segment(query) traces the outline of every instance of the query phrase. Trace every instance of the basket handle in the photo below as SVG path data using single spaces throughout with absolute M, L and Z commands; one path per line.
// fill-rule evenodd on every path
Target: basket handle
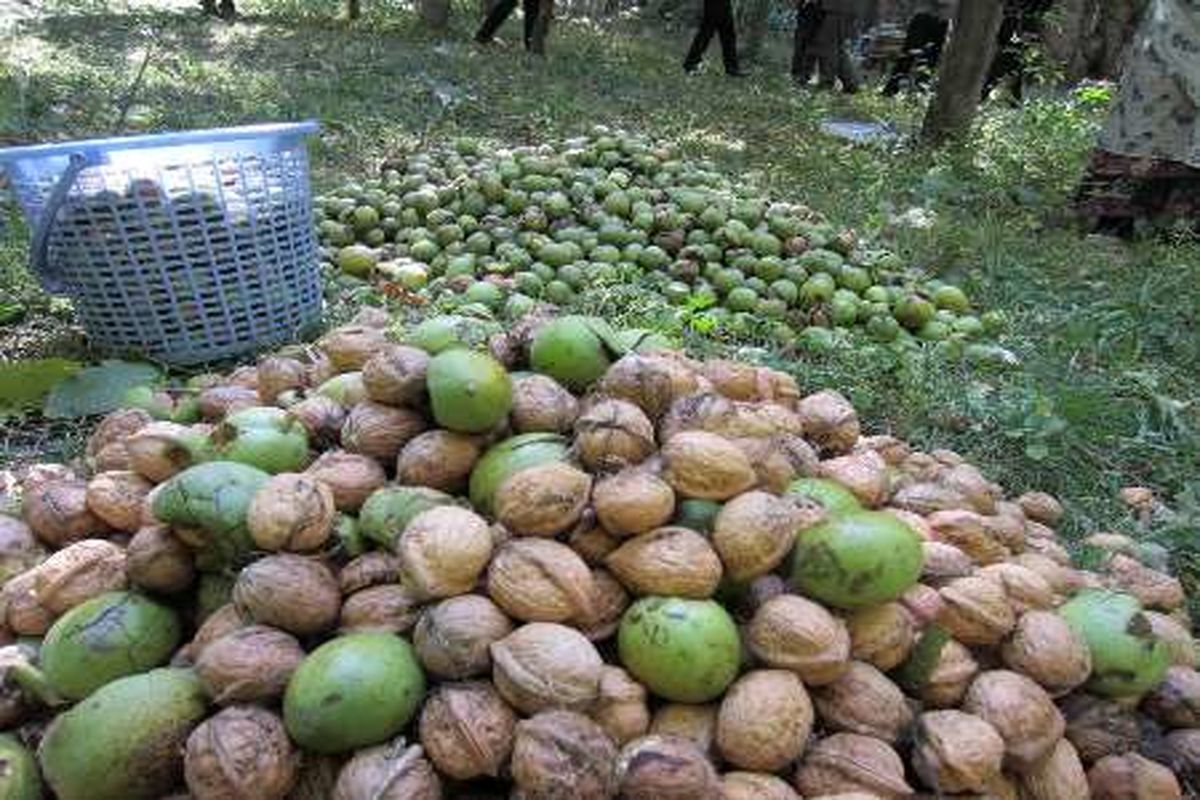
M 65 288 L 61 274 L 51 265 L 48 258 L 49 242 L 57 215 L 65 202 L 78 176 L 92 162 L 84 153 L 77 152 L 69 154 L 69 163 L 49 194 L 42 212 L 34 228 L 31 250 L 31 268 L 44 288 L 51 292 L 62 292 Z

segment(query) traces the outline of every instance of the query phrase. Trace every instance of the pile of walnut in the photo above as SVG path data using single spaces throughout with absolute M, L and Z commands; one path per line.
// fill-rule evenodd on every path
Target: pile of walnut
M 1200 778 L 1200 679 L 1181 586 L 1127 537 L 1102 533 L 1089 541 L 1105 555 L 1095 572 L 1076 569 L 1054 530 L 1064 511 L 1055 499 L 1037 491 L 1012 499 L 952 451 L 919 452 L 891 436 L 863 436 L 854 409 L 836 392 L 801 393 L 792 377 L 763 368 L 663 353 L 626 355 L 587 397 L 576 398 L 545 376 L 517 377 L 509 428 L 487 437 L 436 431 L 413 396 L 412 375 L 381 329 L 365 324 L 334 331 L 306 361 L 275 357 L 233 372 L 201 393 L 202 430 L 233 410 L 285 402 L 304 425 L 314 452 L 308 471 L 288 477 L 291 502 L 261 500 L 270 517 L 250 526 L 261 553 L 230 589 L 198 571 L 186 535 L 153 520 L 145 498 L 182 466 L 162 444 L 180 429 L 135 410 L 116 411 L 101 423 L 88 443 L 86 465 L 32 468 L 23 473 L 23 520 L 0 516 L 4 576 L 0 610 L 5 637 L 39 637 L 64 612 L 103 592 L 134 587 L 190 612 L 195 633 L 172 663 L 197 665 L 216 711 L 253 703 L 272 716 L 303 653 L 343 631 L 386 630 L 411 640 L 430 684 L 422 709 L 380 766 L 347 756 L 255 754 L 279 742 L 239 741 L 237 754 L 187 747 L 230 762 L 178 794 L 198 799 L 243 797 L 236 787 L 257 787 L 257 798 L 603 798 L 712 800 L 942 796 L 1048 799 L 1175 799 Z M 683 497 L 726 500 L 756 492 L 780 496 L 793 479 L 808 475 L 842 482 L 864 506 L 893 512 L 924 538 L 923 578 L 894 603 L 843 613 L 789 592 L 786 550 L 765 555 L 752 534 L 723 543 L 670 524 Z M 724 697 L 705 705 L 671 704 L 654 697 L 619 664 L 613 635 L 632 598 L 655 594 L 711 598 L 732 563 L 752 586 L 730 609 L 743 632 L 743 665 Z M 553 430 L 573 437 L 569 467 L 533 468 L 498 492 L 490 517 L 462 509 L 452 526 L 420 516 L 394 545 L 351 556 L 337 532 L 374 492 L 403 482 L 463 495 L 473 466 L 488 446 L 506 434 Z M 1165 682 L 1139 701 L 1107 700 L 1084 691 L 1092 666 L 1085 642 L 1051 610 L 1082 588 L 1105 586 L 1135 595 L 1174 659 Z M 0 725 L 35 741 L 47 715 L 13 681 L 0 692 Z M 696 429 L 724 438 L 717 457 L 680 469 L 659 452 L 673 436 Z M 898 677 L 933 624 L 952 635 L 915 684 Z M 344 373 L 337 399 L 308 390 Z M 1154 501 L 1135 489 L 1125 499 L 1138 510 Z M 295 508 L 307 489 L 316 508 Z M 188 780 L 205 765 L 187 764 Z

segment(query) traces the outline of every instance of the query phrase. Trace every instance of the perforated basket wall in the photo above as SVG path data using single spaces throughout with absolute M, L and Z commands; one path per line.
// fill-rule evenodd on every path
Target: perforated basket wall
M 145 355 L 172 363 L 189 364 L 220 359 L 293 339 L 320 318 L 321 288 L 312 220 L 307 157 L 302 136 L 269 136 L 205 144 L 192 135 L 176 147 L 180 135 L 165 135 L 159 146 L 106 152 L 79 173 L 54 219 L 47 241 L 45 278 L 71 297 L 92 340 L 101 350 Z M 63 172 L 64 155 L 8 165 L 13 187 L 33 224 Z

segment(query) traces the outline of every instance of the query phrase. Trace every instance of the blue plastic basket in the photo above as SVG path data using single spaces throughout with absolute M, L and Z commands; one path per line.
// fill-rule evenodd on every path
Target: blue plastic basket
M 321 288 L 313 226 L 305 137 L 319 129 L 315 121 L 103 139 L 0 149 L 0 162 L 34 232 L 30 265 L 46 290 L 70 296 L 93 343 L 104 351 L 145 355 L 170 363 L 191 364 L 225 358 L 292 339 L 320 318 Z

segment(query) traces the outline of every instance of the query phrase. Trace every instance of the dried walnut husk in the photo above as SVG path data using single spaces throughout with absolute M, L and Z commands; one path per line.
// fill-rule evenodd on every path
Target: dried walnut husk
M 792 670 L 808 685 L 819 686 L 833 682 L 845 673 L 849 665 L 851 642 L 846 626 L 821 606 L 798 595 L 784 594 L 767 600 L 756 612 L 747 629 L 746 642 L 752 653 L 769 666 Z
M 132 532 L 140 527 L 143 505 L 154 484 L 133 471 L 110 471 L 97 474 L 87 484 L 85 495 L 87 509 L 108 526 L 116 530 Z
M 322 563 L 294 554 L 277 554 L 255 561 L 242 570 L 233 588 L 233 601 L 244 614 L 259 623 L 274 626 L 298 636 L 306 636 L 328 631 L 336 624 L 341 604 L 341 595 L 336 579 L 328 568 Z
M 802 682 L 794 673 L 785 670 L 767 669 L 748 672 L 731 685 L 721 703 L 717 718 L 716 741 L 719 751 L 726 761 L 738 768 L 768 772 L 780 770 L 796 759 L 803 751 L 813 725 L 813 707 Z
M 1185 599 L 1183 588 L 1179 580 L 1171 576 L 1145 566 L 1133 558 L 1119 554 L 1111 557 L 1107 565 L 1107 581 L 1116 589 L 1136 596 L 1144 607 L 1170 611 L 1182 605 Z
M 780 497 L 761 491 L 751 491 L 740 495 L 727 502 L 716 515 L 711 540 L 729 578 L 735 581 L 744 581 L 767 573 L 776 568 L 793 548 L 798 531 L 820 521 L 823 516 L 822 512 L 804 509 L 787 497 Z
M 726 500 L 751 488 L 758 481 L 750 461 L 737 446 L 721 436 L 703 431 L 686 431 L 673 436 L 663 447 L 661 453 L 664 463 L 664 478 L 683 497 L 717 500 Z
M 928 516 L 927 520 L 932 533 L 936 540 L 945 542 L 959 548 L 978 564 L 985 565 L 1001 562 L 1010 555 L 1010 550 L 990 533 L 985 522 L 986 518 L 973 511 L 954 509 L 934 512 Z
M 440 771 L 451 778 L 466 780 L 486 776 L 499 776 L 512 751 L 517 716 L 489 682 L 444 683 L 426 698 L 419 722 L 420 740 L 429 758 Z
M 272 476 L 255 494 L 247 511 L 247 527 L 256 545 L 265 550 L 301 552 L 319 549 L 330 536 L 336 512 L 332 489 L 311 474 L 282 473 Z
M 383 584 L 358 591 L 346 598 L 341 608 L 338 627 L 341 632 L 382 631 L 399 634 L 408 632 L 416 623 L 420 610 L 421 596 L 403 584 Z
M 414 518 L 401 534 L 397 548 L 403 580 L 414 591 L 427 598 L 442 598 L 470 592 L 477 584 L 492 555 L 493 539 L 486 521 L 476 513 L 456 506 L 439 506 L 423 512 Z
M 579 403 L 570 392 L 548 376 L 534 374 L 514 380 L 512 392 L 512 408 L 510 414 L 513 429 L 519 433 L 542 432 L 565 433 L 571 431 L 579 414 Z
M 597 642 L 609 638 L 617 631 L 624 613 L 630 604 L 631 600 L 629 595 L 621 584 L 608 570 L 597 568 L 592 571 L 592 588 L 590 612 L 584 616 L 574 620 L 574 624 L 592 641 Z
M 592 643 L 576 630 L 558 624 L 537 622 L 524 625 L 506 637 L 491 645 L 490 652 L 493 663 L 493 680 L 498 690 L 511 705 L 528 715 L 552 708 L 584 710 L 598 697 L 602 660 Z
M 1028 518 L 1051 527 L 1061 520 L 1064 512 L 1061 504 L 1055 497 L 1043 492 L 1029 492 L 1017 498 L 1017 503 Z
M 193 552 L 173 534 L 168 526 L 150 525 L 139 530 L 130 541 L 126 551 L 126 570 L 131 583 L 149 591 L 169 594 L 184 591 L 193 584 L 196 573 Z
M 806 797 L 859 793 L 888 800 L 907 797 L 912 793 L 912 788 L 905 782 L 903 761 L 887 743 L 872 737 L 849 733 L 838 733 L 824 738 L 809 747 L 795 777 L 796 788 Z
M 383 464 L 393 464 L 404 446 L 429 426 L 421 413 L 405 408 L 397 408 L 363 400 L 351 409 L 342 427 L 341 436 L 342 445 L 347 451 L 371 457 Z
M 913 721 L 912 711 L 899 687 L 873 666 L 856 660 L 839 679 L 814 691 L 813 699 L 820 717 L 830 730 L 865 734 L 895 744 Z
M 122 445 L 127 438 L 154 421 L 149 413 L 141 409 L 125 408 L 111 412 L 100 421 L 89 436 L 85 448 L 85 456 L 89 461 L 95 459 L 107 448 L 113 445 Z
M 389 345 L 373 353 L 362 366 L 362 379 L 368 398 L 378 403 L 395 406 L 412 405 L 420 403 L 426 391 L 426 375 L 430 357 L 426 352 L 414 347 L 402 345 Z
M 724 773 L 721 778 L 722 800 L 800 800 L 800 798 L 786 781 L 773 775 L 755 772 L 735 771 Z
M 218 385 L 206 388 L 201 391 L 197 398 L 201 416 L 206 420 L 215 421 L 243 409 L 258 406 L 262 402 L 257 390 L 252 387 L 232 384 L 230 385 Z
M 563 622 L 578 618 L 588 618 L 592 612 L 593 583 L 591 571 L 583 560 L 570 548 L 556 541 L 536 538 L 523 538 L 509 541 L 498 549 L 488 568 L 487 577 L 487 594 L 509 615 L 522 621 Z
M 1057 742 L 1050 755 L 1020 777 L 1019 785 L 1022 798 L 1030 800 L 1088 800 L 1095 795 L 1089 791 L 1088 781 L 1077 753 L 1069 741 L 1062 739 Z
M 346 409 L 334 399 L 323 395 L 311 395 L 287 408 L 289 412 L 306 431 L 311 446 L 318 450 L 324 451 L 337 446 L 340 441 L 340 433 L 346 417 Z
M 818 458 L 815 450 L 800 436 L 793 434 L 779 434 L 765 437 L 735 437 L 730 439 L 750 461 L 760 487 L 775 494 L 783 494 L 791 483 L 798 477 L 815 474 L 817 470 Z
M 1064 732 L 1065 724 L 1063 717 L 1044 690 L 1030 679 L 1017 673 L 1004 670 L 995 670 L 980 674 L 969 688 L 964 701 L 963 710 L 980 717 L 993 726 L 1005 741 L 1006 751 L 1006 765 L 1018 772 L 1027 772 L 1049 755 Z
M 493 502 L 496 519 L 516 535 L 552 537 L 569 529 L 579 521 L 591 494 L 592 480 L 588 474 L 565 463 L 555 462 L 519 470 L 499 485 Z
M 406 444 L 398 455 L 396 469 L 397 482 L 406 485 L 422 486 L 452 493 L 465 490 L 471 471 L 483 452 L 479 438 L 439 429 L 421 433 Z
M 1029 568 L 1015 563 L 1005 562 L 986 566 L 979 570 L 980 576 L 997 580 L 1004 587 L 1005 593 L 1014 612 L 1019 615 L 1029 610 L 1048 610 L 1053 608 L 1056 602 L 1055 592 L 1046 579 L 1040 574 Z
M 195 670 L 207 694 L 220 705 L 248 702 L 271 702 L 281 698 L 292 674 L 304 658 L 304 652 L 296 638 L 281 630 L 263 625 L 249 625 L 232 631 L 204 646 L 196 659 Z
M 955 579 L 971 575 L 975 570 L 974 562 L 968 555 L 956 546 L 941 541 L 926 541 L 922 543 L 924 555 L 922 574 L 922 580 L 935 587 L 943 585 Z
M 613 768 L 617 753 L 614 743 L 596 723 L 579 713 L 558 710 L 542 712 L 517 724 L 513 746 L 511 772 L 515 786 L 524 800 L 558 800 L 562 798 L 605 798 L 614 796 L 615 780 Z
M 646 733 L 650 724 L 650 716 L 645 688 L 620 667 L 605 665 L 601 672 L 598 698 L 588 714 L 618 746 Z
M 821 477 L 833 480 L 850 490 L 864 507 L 877 507 L 884 502 L 889 492 L 889 472 L 887 464 L 879 454 L 871 450 L 867 450 L 836 457 L 820 462 L 817 468 L 817 474 Z
M 87 503 L 87 483 L 78 480 L 48 481 L 24 492 L 22 508 L 25 522 L 41 541 L 53 547 L 62 547 L 69 544 L 103 534 L 108 529 L 106 523 L 90 510 Z
M 344 325 L 330 331 L 318 341 L 317 345 L 329 358 L 337 372 L 360 370 L 375 353 L 388 347 L 389 343 L 383 330 L 374 326 Z
M 1200 729 L 1185 729 L 1170 732 L 1166 736 L 1164 742 L 1166 759 L 1175 772 L 1194 786 L 1200 778 Z
M 294 784 L 299 758 L 298 753 L 288 738 L 282 721 L 277 714 L 254 705 L 227 708 L 201 723 L 188 737 L 184 762 L 184 772 L 188 787 L 195 800 L 282 800 Z
M 383 745 L 359 750 L 340 770 L 332 794 L 332 800 L 441 800 L 443 796 L 441 781 L 433 767 L 424 755 L 423 749 L 417 745 L 409 746 L 401 737 Z
M 1179 666 L 1193 667 L 1197 664 L 1196 653 L 1196 643 L 1187 627 L 1173 617 L 1155 611 L 1147 611 L 1143 613 L 1149 623 L 1154 634 L 1159 640 L 1165 643 L 1171 655 L 1172 664 Z
M 598 520 L 606 531 L 618 537 L 634 536 L 664 525 L 670 520 L 675 510 L 676 500 L 675 495 L 669 484 L 646 470 L 628 469 L 597 481 L 592 493 L 592 502 Z
M 10 578 L 35 566 L 45 558 L 46 552 L 25 523 L 16 518 L 0 514 L 0 586 Z
M 1073 744 L 1085 764 L 1090 764 L 1106 756 L 1137 749 L 1142 737 L 1137 717 L 1127 703 L 1081 693 L 1068 696 L 1061 702 L 1061 709 L 1066 721 L 1065 737 Z
M 376 460 L 364 455 L 337 450 L 330 450 L 320 455 L 306 470 L 306 474 L 325 484 L 332 491 L 337 510 L 345 512 L 357 512 L 367 497 L 386 483 L 386 476 L 382 467 Z
M 866 662 L 886 673 L 906 660 L 915 642 L 916 628 L 912 617 L 901 603 L 890 602 L 855 612 L 847 618 L 846 622 L 851 638 L 851 654 L 857 660 Z
M 926 704 L 936 708 L 947 708 L 959 705 L 980 669 L 967 647 L 952 639 L 945 643 L 939 655 L 938 661 L 919 691 L 920 697 Z
M 1002 658 L 1008 667 L 1031 678 L 1042 686 L 1053 697 L 1063 696 L 1084 683 L 1090 675 L 1092 665 L 1090 653 L 1086 642 L 1062 617 L 1050 611 L 1029 611 L 1021 616 L 1012 634 L 1002 647 Z
M 913 767 L 925 785 L 939 792 L 974 792 L 983 793 L 1000 773 L 1004 754 L 1004 742 L 993 727 L 978 717 L 955 710 L 925 712 L 917 720 L 914 737 Z
M 626 541 L 605 559 L 605 565 L 625 587 L 637 595 L 670 595 L 701 599 L 709 597 L 715 592 L 722 575 L 722 564 L 716 552 L 706 538 L 687 528 L 671 526 L 657 529 Z
M 172 660 L 172 666 L 186 666 L 193 665 L 207 647 L 214 642 L 232 632 L 250 624 L 233 603 L 229 602 L 223 605 L 204 618 L 190 641 L 176 653 Z
M 87 539 L 72 544 L 52 554 L 40 565 L 33 570 L 33 590 L 37 603 L 54 617 L 88 600 L 105 592 L 123 589 L 127 585 L 125 552 L 117 545 L 105 540 Z
M 943 605 L 937 621 L 956 639 L 966 645 L 986 645 L 997 644 L 1011 632 L 1016 623 L 1016 618 L 1009 603 L 1002 584 L 989 578 L 971 576 L 954 580 L 940 591 Z
M 418 620 L 413 637 L 413 643 L 422 666 L 432 675 L 445 679 L 461 679 L 485 674 L 491 668 L 490 646 L 513 632 L 511 623 L 498 606 L 488 598 L 478 595 L 461 595 L 427 607 Z
M 343 594 L 348 596 L 356 592 L 376 585 L 394 583 L 399 580 L 399 561 L 395 555 L 382 551 L 370 551 L 355 558 L 341 568 L 338 575 L 340 588 Z
M 1170 728 L 1200 728 L 1200 673 L 1189 667 L 1172 666 L 1168 669 L 1164 679 L 1143 701 L 1143 710 L 1164 726 Z
M 675 400 L 690 394 L 701 388 L 701 383 L 691 366 L 671 354 L 638 354 L 634 353 L 619 359 L 607 372 L 600 382 L 598 388 L 603 394 L 635 404 L 652 419 L 657 419 L 667 411 Z
M 575 449 L 581 462 L 591 471 L 613 471 L 641 463 L 652 454 L 655 446 L 654 428 L 650 420 L 636 405 L 620 400 L 603 400 L 582 413 L 575 422 Z
M 1136 752 L 1107 756 L 1094 764 L 1086 776 L 1093 800 L 1179 800 L 1183 795 L 1177 778 L 1168 767 L 1146 758 Z
M 593 516 L 585 513 L 585 518 L 567 537 L 566 543 L 591 566 L 602 566 L 605 558 L 620 546 L 622 539 L 612 534 L 589 517 Z
M 680 737 L 665 735 L 649 735 L 629 741 L 618 754 L 616 771 L 620 797 L 626 800 L 722 800 L 721 782 L 711 762 L 692 741 Z

